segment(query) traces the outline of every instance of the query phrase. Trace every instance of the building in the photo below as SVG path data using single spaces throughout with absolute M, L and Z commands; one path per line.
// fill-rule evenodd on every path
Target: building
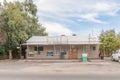
M 28 40 L 27 41 L 24 45 L 27 45 L 26 54 L 26 58 L 29 59 L 77 59 L 82 58 L 82 54 L 86 53 L 88 56 L 88 58 L 98 58 L 99 50 L 99 45 L 101 44 L 96 38 L 88 36 L 53 36 L 55 37 L 51 36 L 52 37 L 48 36 L 34 36 L 32 37 Z

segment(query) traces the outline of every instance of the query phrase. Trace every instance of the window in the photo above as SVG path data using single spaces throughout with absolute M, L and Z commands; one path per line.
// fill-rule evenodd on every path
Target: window
M 43 51 L 44 50 L 43 47 L 34 47 L 34 50 L 37 51 Z
M 41 51 L 43 51 L 45 49 L 41 46 L 37 46 L 39 47 L 34 47 L 34 51 L 36 51 L 36 54 L 40 55 Z
M 38 51 L 43 51 L 43 47 L 38 47 Z
M 95 51 L 96 49 L 95 45 L 94 47 L 93 45 L 92 50 Z
M 48 51 L 47 54 L 47 56 L 53 56 L 53 52 L 52 51 Z
M 34 47 L 34 51 L 37 51 L 37 47 Z

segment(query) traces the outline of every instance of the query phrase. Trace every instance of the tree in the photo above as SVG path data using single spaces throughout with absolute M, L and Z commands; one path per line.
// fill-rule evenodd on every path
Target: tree
M 25 0 L 25 2 L 17 2 L 19 1 L 13 2 L 9 2 L 9 3 L 5 1 L 4 0 L 4 5 L 2 6 L 1 15 L 3 18 L 2 22 L 1 20 L 0 23 L 0 29 L 5 32 L 5 33 L 7 36 L 7 41 L 5 47 L 6 45 L 6 49 L 8 49 L 10 53 L 13 50 L 19 45 L 23 43 L 30 37 L 34 35 L 39 35 L 43 36 L 48 34 L 45 32 L 45 28 L 40 24 L 39 25 L 38 19 L 36 15 L 37 11 L 37 7 L 36 6 L 33 2 L 32 0 Z
M 6 51 L 5 46 L 1 45 L 0 46 L 0 59 L 5 59 L 5 54 L 6 56 L 5 51 Z
M 7 40 L 7 36 L 5 32 L 4 31 L 0 29 L 0 45 L 2 45 L 6 44 Z
M 22 10 L 26 12 L 27 14 L 28 15 L 29 15 L 27 18 L 26 14 L 24 18 L 27 19 L 28 23 L 27 21 L 28 25 L 29 28 L 27 30 L 27 35 L 28 33 L 30 38 L 32 35 L 41 35 L 42 36 L 47 35 L 49 34 L 45 33 L 45 29 L 41 24 L 37 24 L 39 23 L 38 20 L 37 15 L 36 17 L 37 11 L 37 7 L 33 2 L 32 0 L 25 0 L 25 2 L 23 2 L 23 6 Z M 30 32 L 33 31 L 32 33 Z
M 102 31 L 99 37 L 99 40 L 104 44 L 100 46 L 100 50 L 103 51 L 105 51 L 105 54 L 109 56 L 112 52 L 113 51 L 117 49 L 117 45 L 118 43 L 115 31 L 113 30 L 109 30 L 105 31 Z
M 116 46 L 116 49 L 120 49 L 120 33 L 118 33 L 116 39 L 116 44 L 117 42 Z
M 29 13 L 33 15 L 34 16 L 36 16 L 37 11 L 37 7 L 33 2 L 32 0 L 25 0 L 24 4 L 23 2 L 24 8 L 24 10 Z

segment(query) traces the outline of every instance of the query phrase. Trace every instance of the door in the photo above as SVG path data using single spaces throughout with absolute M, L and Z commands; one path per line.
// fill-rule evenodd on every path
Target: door
M 77 59 L 78 51 L 78 49 L 76 48 L 71 48 L 69 52 L 69 59 Z

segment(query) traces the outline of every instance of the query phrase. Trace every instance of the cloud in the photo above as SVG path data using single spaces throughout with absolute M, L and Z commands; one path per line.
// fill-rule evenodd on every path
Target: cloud
M 72 31 L 62 25 L 58 23 L 54 23 L 48 22 L 47 23 L 43 23 L 43 25 L 46 29 L 46 33 L 47 31 L 49 35 L 51 36 L 55 35 L 53 36 L 58 35 L 71 35 L 72 33 Z
M 120 10 L 120 4 L 116 2 L 113 0 L 108 0 L 110 1 L 104 0 L 76 0 L 78 1 L 70 0 L 36 0 L 35 2 L 38 6 L 39 16 L 41 16 L 41 18 L 46 18 L 47 16 L 47 19 L 51 19 L 56 20 L 60 22 L 62 21 L 67 22 L 69 23 L 77 21 L 77 20 L 86 21 L 92 22 L 95 23 L 104 23 L 106 22 L 98 18 L 101 16 L 116 16 L 118 11 Z M 72 20 L 74 19 L 71 19 L 71 22 L 70 22 L 70 18 L 74 18 L 76 19 Z
M 78 33 L 82 31 L 87 34 L 90 33 L 88 32 L 93 30 L 91 29 L 95 26 L 99 26 L 101 28 L 94 31 L 96 31 L 96 34 L 98 34 L 97 32 L 101 30 L 102 29 L 101 26 L 104 26 L 103 30 L 104 28 L 106 31 L 106 26 L 110 26 L 111 26 L 109 22 L 111 18 L 111 20 L 115 17 L 119 15 L 120 7 L 120 1 L 118 0 L 33 0 L 34 2 L 37 6 L 38 10 L 38 15 L 37 13 L 40 23 L 42 24 L 46 27 L 47 31 L 50 35 L 55 35 L 68 34 L 68 35 L 76 31 L 78 31 Z M 9 1 L 15 1 L 13 0 L 6 0 Z M 85 27 L 86 28 L 81 28 L 81 27 Z M 73 28 L 76 27 L 77 25 L 77 28 Z M 4 1 L 2 0 L 0 0 L 0 1 Z M 109 19 L 109 20 L 107 19 L 108 17 Z M 110 27 L 107 28 L 110 29 Z M 20 1 L 22 0 L 17 0 Z M 74 30 L 77 29 L 79 30 Z M 72 25 L 72 29 L 71 27 Z M 90 27 L 91 25 L 92 27 Z M 107 22 L 107 25 L 106 24 Z M 89 27 L 86 27 L 87 26 Z
M 36 3 L 38 6 L 38 13 L 40 17 L 39 19 L 44 22 L 54 22 L 59 23 L 59 25 L 67 24 L 68 25 L 73 25 L 73 26 L 77 24 L 81 24 L 83 22 L 87 24 L 87 22 L 93 23 L 102 24 L 102 25 L 107 23 L 108 24 L 107 20 L 102 19 L 101 16 L 104 17 L 108 16 L 109 17 L 113 17 L 118 15 L 118 11 L 120 10 L 120 3 L 116 2 L 118 1 L 112 0 L 75 0 L 77 1 L 71 0 L 41 0 L 39 1 L 40 0 L 36 1 Z M 101 30 L 105 28 L 106 31 L 105 25 L 104 27 L 100 27 L 100 26 L 98 27 L 92 27 L 92 28 L 90 27 L 87 29 L 80 31 L 82 30 L 76 30 L 79 31 L 74 33 L 76 33 L 81 35 L 81 34 L 83 35 L 84 34 L 88 35 L 88 33 L 94 34 L 96 36 L 98 36 L 100 34 Z M 55 34 L 57 30 L 54 30 L 52 34 Z M 47 31 L 50 33 L 53 31 Z M 52 25 L 54 26 L 55 24 L 51 24 L 52 27 Z M 48 26 L 47 28 L 49 29 L 49 27 L 48 25 L 45 26 Z M 62 34 L 59 32 L 58 30 L 59 34 Z M 69 28 L 68 26 L 67 30 Z M 65 25 L 64 28 L 66 27 Z M 92 32 L 93 30 L 93 33 Z
M 99 16 L 98 15 L 97 13 L 87 13 L 89 14 L 84 14 L 80 15 L 81 18 L 87 20 L 87 21 L 91 21 L 97 23 L 106 23 L 104 22 L 95 18 Z

